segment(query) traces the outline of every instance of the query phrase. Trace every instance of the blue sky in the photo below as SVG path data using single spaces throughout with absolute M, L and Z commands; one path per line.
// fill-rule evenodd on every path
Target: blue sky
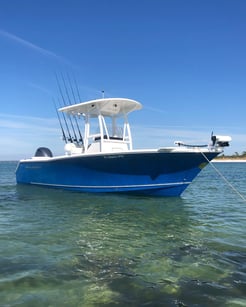
M 59 97 L 55 74 L 71 74 L 77 79 L 82 100 L 101 98 L 101 90 L 105 90 L 105 97 L 124 97 L 134 99 L 141 102 L 145 108 L 130 115 L 135 148 L 171 146 L 176 139 L 191 143 L 208 143 L 211 131 L 218 134 L 232 135 L 233 141 L 225 153 L 230 153 L 246 151 L 246 127 L 245 122 L 246 102 L 246 1 L 242 0 L 75 0 L 10 0 L 0 0 L 0 133 L 1 143 L 0 160 L 16 159 L 32 156 L 38 146 L 48 146 L 56 154 L 63 154 L 61 134 L 52 99 Z

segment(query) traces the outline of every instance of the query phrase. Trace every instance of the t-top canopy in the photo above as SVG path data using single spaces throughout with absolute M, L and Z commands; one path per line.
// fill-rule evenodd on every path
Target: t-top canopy
M 123 98 L 104 98 L 102 99 L 98 99 L 89 101 L 68 106 L 60 108 L 59 111 L 67 113 L 71 115 L 88 115 L 91 117 L 96 117 L 100 114 L 104 116 L 121 116 L 129 113 L 135 110 L 140 110 L 142 107 L 141 103 L 134 100 Z

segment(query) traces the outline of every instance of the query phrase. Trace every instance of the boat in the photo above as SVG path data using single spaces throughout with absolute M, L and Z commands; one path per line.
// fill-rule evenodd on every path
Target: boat
M 192 181 L 207 164 L 224 150 L 224 147 L 229 146 L 231 136 L 220 136 L 212 135 L 209 145 L 189 145 L 177 140 L 173 147 L 161 147 L 153 149 L 134 149 L 130 125 L 128 119 L 131 112 L 139 110 L 143 107 L 140 102 L 126 98 L 107 98 L 103 98 L 62 106 L 56 109 L 65 143 L 64 154 L 59 156 L 53 156 L 52 151 L 46 147 L 39 147 L 33 157 L 19 161 L 16 171 L 16 178 L 17 184 L 24 184 L 69 190 L 81 192 L 104 193 L 130 193 L 153 196 L 180 196 Z M 81 121 L 84 127 L 83 134 L 81 128 Z

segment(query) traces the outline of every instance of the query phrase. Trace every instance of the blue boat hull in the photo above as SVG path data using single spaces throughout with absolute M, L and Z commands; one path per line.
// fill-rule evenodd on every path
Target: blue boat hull
M 115 192 L 130 193 L 161 196 L 180 196 L 181 194 L 207 163 L 215 157 L 219 153 L 213 152 L 209 152 L 205 154 L 207 159 L 199 152 L 147 152 L 143 153 L 129 153 L 111 154 L 103 154 L 82 156 L 68 156 L 44 159 L 37 159 L 23 160 L 19 162 L 16 172 L 16 179 L 18 184 L 30 184 L 50 187 L 83 192 Z

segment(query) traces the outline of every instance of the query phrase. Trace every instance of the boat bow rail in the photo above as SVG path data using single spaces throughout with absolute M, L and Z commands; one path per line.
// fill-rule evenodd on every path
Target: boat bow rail
M 196 151 L 200 152 L 205 151 L 209 151 L 213 152 L 213 151 L 221 153 L 224 149 L 224 147 L 228 147 L 229 146 L 232 139 L 230 136 L 213 135 L 213 132 L 211 138 L 211 143 L 207 145 L 208 144 L 199 145 L 187 144 L 182 141 L 176 141 L 173 143 L 179 147 L 176 148 L 180 148 L 188 150 Z

